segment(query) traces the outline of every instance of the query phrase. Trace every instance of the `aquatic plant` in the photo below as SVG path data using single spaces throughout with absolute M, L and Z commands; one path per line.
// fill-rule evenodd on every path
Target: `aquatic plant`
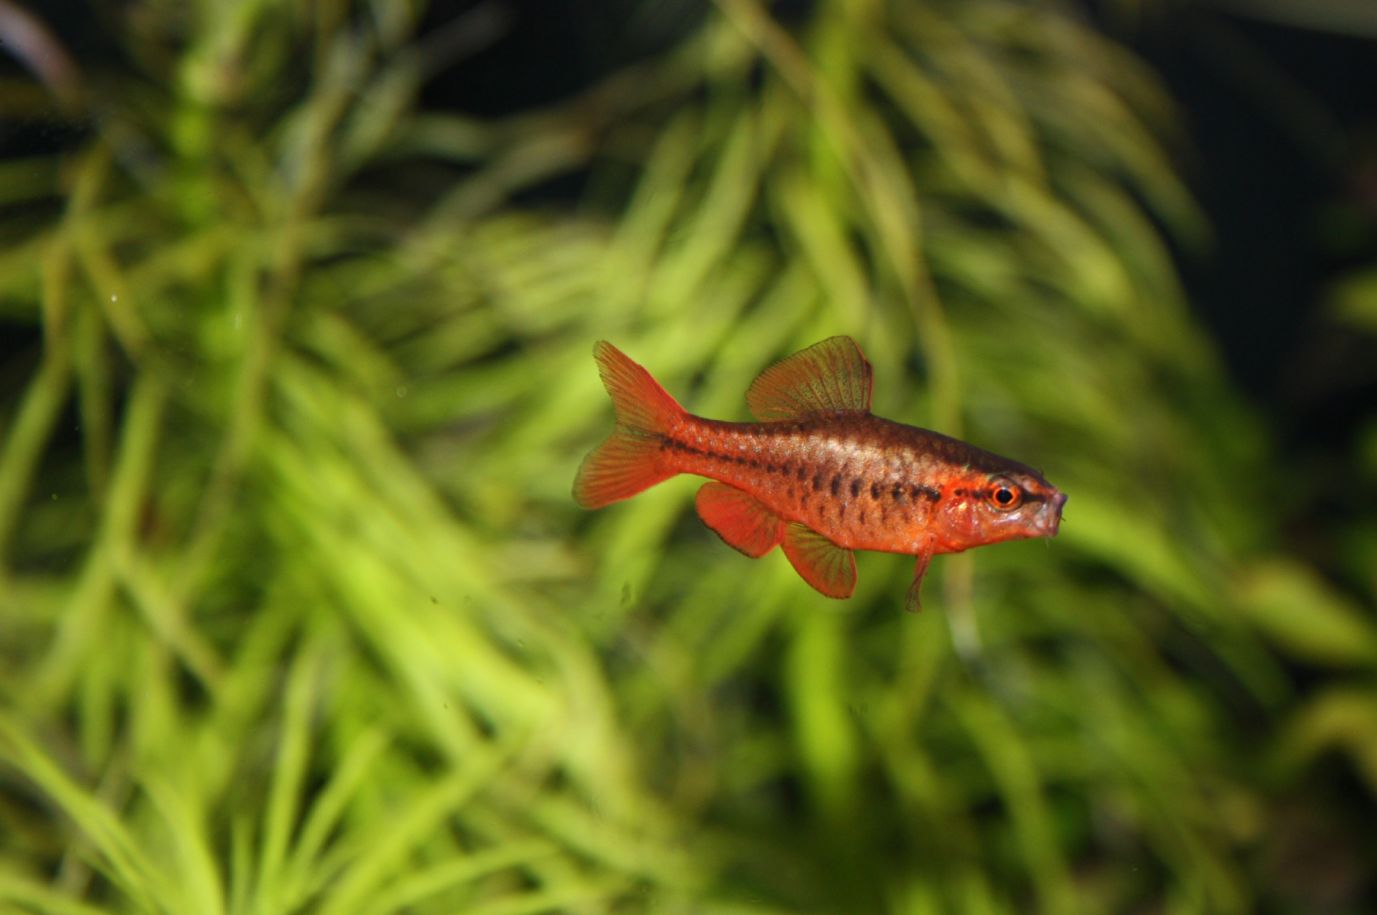
M 1189 246 L 1206 233 L 1158 138 L 1173 136 L 1172 107 L 1144 67 L 1069 13 L 1016 3 L 821 3 L 787 24 L 756 0 L 720 0 L 671 47 L 546 107 L 482 117 L 424 102 L 422 90 L 505 27 L 500 4 L 424 30 L 413 4 L 203 3 L 101 7 L 114 51 L 40 85 L 7 81 L 0 109 L 43 141 L 0 164 L 0 314 L 10 329 L 0 378 L 0 901 L 33 912 L 1126 912 L 1244 912 L 1306 898 L 1271 827 L 1304 799 L 1309 824 L 1356 850 L 1340 799 L 1310 788 L 1322 749 L 1338 745 L 1376 789 L 1372 593 L 1344 598 L 1289 548 L 1266 434 L 1229 386 L 1183 300 L 1162 232 Z M 910 562 L 866 556 L 857 600 L 836 605 L 800 585 L 781 557 L 750 565 L 688 519 L 695 485 L 682 479 L 593 518 L 569 499 L 574 468 L 609 420 L 590 354 L 593 339 L 615 339 L 700 413 L 741 418 L 749 379 L 780 355 L 836 332 L 856 336 L 876 366 L 876 411 L 1037 461 L 1071 497 L 1057 541 L 1006 545 L 934 566 L 923 615 L 899 612 Z

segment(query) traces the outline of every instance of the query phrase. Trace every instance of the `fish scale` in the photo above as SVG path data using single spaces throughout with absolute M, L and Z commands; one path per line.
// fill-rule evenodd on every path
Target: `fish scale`
M 690 415 L 661 441 L 663 467 L 671 473 L 687 473 L 708 477 L 743 490 L 785 519 L 806 524 L 840 546 L 853 549 L 907 553 L 918 548 L 942 494 L 940 484 L 944 464 L 924 453 L 932 437 L 921 430 L 865 414 L 844 413 L 818 421 L 805 423 L 729 423 Z
M 756 558 L 779 546 L 803 579 L 830 597 L 849 597 L 855 587 L 854 549 L 913 554 L 917 563 L 905 606 L 918 610 L 920 585 L 931 556 L 1007 540 L 1056 535 L 1066 496 L 1028 466 L 942 434 L 871 415 L 872 368 L 851 338 L 833 337 L 793 355 L 764 371 L 747 391 L 747 402 L 759 422 L 734 423 L 690 415 L 642 367 L 603 341 L 593 351 L 617 415 L 617 428 L 581 465 L 574 486 L 575 500 L 594 509 L 628 497 L 681 472 L 710 478 L 695 498 L 698 514 L 729 546 Z

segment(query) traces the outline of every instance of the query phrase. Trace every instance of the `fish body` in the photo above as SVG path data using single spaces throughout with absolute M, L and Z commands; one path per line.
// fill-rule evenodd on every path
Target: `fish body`
M 799 352 L 763 372 L 746 395 L 757 422 L 739 424 L 690 415 L 641 367 L 605 341 L 595 346 L 595 356 L 619 419 L 613 435 L 586 458 L 575 481 L 574 496 L 583 507 L 596 508 L 630 496 L 659 481 L 684 472 L 710 478 L 695 499 L 699 515 L 726 543 L 755 558 L 779 545 L 801 576 L 821 593 L 848 598 L 855 588 L 854 549 L 911 554 L 918 560 L 906 605 L 919 609 L 919 587 L 930 557 L 1005 540 L 1056 535 L 1066 497 L 1032 468 L 939 433 L 887 420 L 870 414 L 871 369 L 857 345 L 848 337 L 834 337 Z

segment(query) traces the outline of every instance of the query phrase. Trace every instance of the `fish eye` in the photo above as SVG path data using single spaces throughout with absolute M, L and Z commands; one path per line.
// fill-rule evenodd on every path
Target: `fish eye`
M 1018 507 L 1023 502 L 1023 492 L 1018 486 L 1007 480 L 1001 479 L 993 482 L 987 491 L 987 498 L 996 509 L 1003 511 L 1009 511 Z

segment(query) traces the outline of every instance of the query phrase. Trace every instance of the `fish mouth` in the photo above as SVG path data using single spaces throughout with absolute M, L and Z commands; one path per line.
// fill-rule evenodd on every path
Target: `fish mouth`
M 1057 492 L 1055 496 L 1048 500 L 1039 517 L 1039 523 L 1040 535 L 1049 537 L 1055 536 L 1058 532 L 1062 514 L 1062 510 L 1068 498 L 1065 493 Z

